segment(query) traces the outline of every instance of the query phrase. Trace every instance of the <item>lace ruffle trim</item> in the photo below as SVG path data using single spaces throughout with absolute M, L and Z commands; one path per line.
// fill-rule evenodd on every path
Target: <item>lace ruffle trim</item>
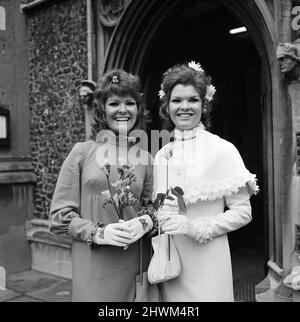
M 246 186 L 251 196 L 252 194 L 256 195 L 259 191 L 257 183 L 256 175 L 249 173 L 242 174 L 234 177 L 223 180 L 218 182 L 207 184 L 200 184 L 196 186 L 186 189 L 184 197 L 186 204 L 191 204 L 195 203 L 200 200 L 203 201 L 211 201 L 219 199 L 224 197 L 229 196 L 237 192 L 241 187 Z
M 198 219 L 197 220 L 195 223 L 195 228 L 194 239 L 201 244 L 205 244 L 212 240 L 211 233 L 211 221 L 209 218 L 203 217 Z

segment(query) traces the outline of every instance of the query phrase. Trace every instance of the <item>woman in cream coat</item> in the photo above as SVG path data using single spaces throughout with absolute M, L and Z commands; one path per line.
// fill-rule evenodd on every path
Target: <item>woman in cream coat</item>
M 207 131 L 203 124 L 207 125 L 209 108 L 216 89 L 211 84 L 200 64 L 192 62 L 187 65 L 174 66 L 164 74 L 162 88 L 159 94 L 162 102 L 160 113 L 168 130 L 174 129 L 174 141 L 163 147 L 157 154 L 154 161 L 154 195 L 166 192 L 167 188 L 179 186 L 184 190 L 184 199 L 188 209 L 185 214 L 179 213 L 178 208 L 175 201 L 166 200 L 158 215 L 159 222 L 163 232 L 172 235 L 181 260 L 181 273 L 179 277 L 162 283 L 162 301 L 234 301 L 230 250 L 227 237 L 227 233 L 238 229 L 249 223 L 252 218 L 251 213 L 250 196 L 258 192 L 255 175 L 247 170 L 239 153 L 233 144 Z

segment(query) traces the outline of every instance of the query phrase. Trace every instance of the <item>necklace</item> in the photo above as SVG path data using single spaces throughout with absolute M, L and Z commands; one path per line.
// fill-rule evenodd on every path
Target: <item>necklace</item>
M 191 137 L 185 138 L 175 138 L 175 141 L 186 141 L 191 140 L 196 138 L 196 135 Z

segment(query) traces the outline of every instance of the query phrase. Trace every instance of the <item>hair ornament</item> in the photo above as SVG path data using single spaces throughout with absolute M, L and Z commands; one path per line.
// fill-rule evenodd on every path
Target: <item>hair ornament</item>
M 161 99 L 166 95 L 163 89 L 162 83 L 161 85 L 161 89 L 158 94 L 158 95 L 160 98 Z
M 213 97 L 216 92 L 216 90 L 214 86 L 212 85 L 208 85 L 207 88 L 206 95 L 205 97 L 209 102 L 212 101 Z
M 161 99 L 165 96 L 165 92 L 162 90 L 160 90 L 158 94 L 158 95 L 160 98 Z
M 188 63 L 188 67 L 195 70 L 195 71 L 200 72 L 204 72 L 204 70 L 201 65 L 200 63 L 196 63 L 195 61 L 192 61 Z
M 113 84 L 118 84 L 119 82 L 119 80 L 117 76 L 113 76 L 112 81 Z

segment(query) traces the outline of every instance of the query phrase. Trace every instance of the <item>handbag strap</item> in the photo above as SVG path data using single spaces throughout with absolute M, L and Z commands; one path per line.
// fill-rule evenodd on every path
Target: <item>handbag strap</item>
M 140 277 L 140 281 L 142 284 L 143 280 L 143 245 L 142 238 L 140 238 L 139 241 L 139 263 Z
M 142 283 L 143 283 L 143 238 L 140 238 L 139 241 L 139 276 L 138 281 Z M 151 242 L 150 243 L 149 251 L 151 256 L 152 256 L 153 252 Z

